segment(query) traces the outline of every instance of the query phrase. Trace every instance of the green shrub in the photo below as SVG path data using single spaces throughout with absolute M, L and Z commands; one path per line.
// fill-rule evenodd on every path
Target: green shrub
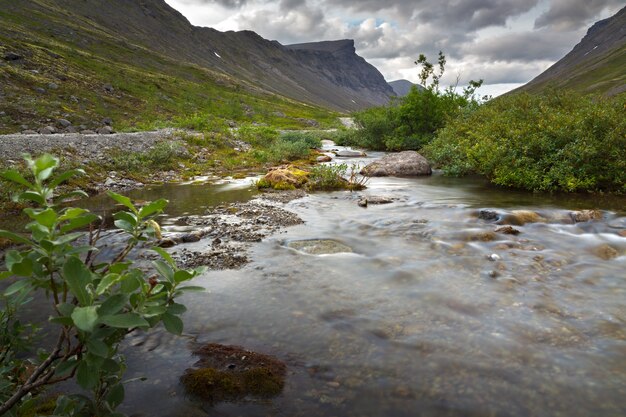
M 237 137 L 238 139 L 248 143 L 254 147 L 268 147 L 274 143 L 278 139 L 279 135 L 278 131 L 272 127 L 264 126 L 258 126 L 247 124 L 243 124 L 237 131 Z
M 73 380 L 83 391 L 79 394 L 58 397 L 54 414 L 66 416 L 120 416 L 114 410 L 124 401 L 125 360 L 120 348 L 123 338 L 136 329 L 148 330 L 162 323 L 167 331 L 180 335 L 184 325 L 180 317 L 187 309 L 175 300 L 185 292 L 200 289 L 185 284 L 205 269 L 179 270 L 170 255 L 160 248 L 152 248 L 161 258 L 152 262 L 150 271 L 138 268 L 128 258 L 134 248 L 160 236 L 160 227 L 155 221 L 167 204 L 167 200 L 161 199 L 137 208 L 128 197 L 109 192 L 109 196 L 126 209 L 113 215 L 114 225 L 126 238 L 120 246 L 108 247 L 114 251 L 107 262 L 100 258 L 98 224 L 102 219 L 85 209 L 70 207 L 65 203 L 78 196 L 87 196 L 79 190 L 59 196 L 57 186 L 84 171 L 73 170 L 54 176 L 60 160 L 48 154 L 35 159 L 25 158 L 33 180 L 13 169 L 0 173 L 3 179 L 20 185 L 24 191 L 16 197 L 34 205 L 23 210 L 31 221 L 25 228 L 30 232 L 26 235 L 0 230 L 0 236 L 20 246 L 5 253 L 0 278 L 15 280 L 2 293 L 8 300 L 0 318 L 0 415 L 12 416 L 23 415 L 37 405 L 34 396 L 47 386 Z M 41 303 L 36 308 L 47 309 L 49 331 L 57 334 L 56 340 L 28 357 L 35 347 L 30 344 L 31 329 L 18 323 L 19 309 L 38 293 L 49 302 Z
M 309 148 L 313 149 L 320 148 L 322 144 L 321 141 L 321 135 L 317 132 L 295 131 L 283 133 L 280 137 L 280 140 L 285 142 L 292 143 L 301 142 L 306 144 Z
M 187 152 L 181 142 L 177 141 L 162 141 L 156 143 L 153 147 L 146 152 L 130 152 L 118 150 L 112 152 L 111 156 L 113 169 L 128 172 L 144 172 L 147 170 L 171 170 L 176 169 L 179 161 L 187 156 Z
M 460 114 L 474 110 L 480 105 L 475 96 L 476 90 L 482 85 L 482 81 L 471 81 L 461 94 L 456 92 L 455 88 L 450 87 L 442 91 L 439 87 L 439 81 L 445 70 L 445 57 L 440 51 L 438 62 L 439 73 L 435 73 L 434 65 L 428 62 L 425 56 L 421 55 L 416 64 L 422 66 L 420 78 L 423 85 L 427 85 L 429 78 L 433 77 L 431 84 L 424 88 L 418 88 L 413 86 L 407 96 L 393 100 L 388 106 L 367 109 L 353 114 L 354 120 L 359 129 L 354 132 L 341 136 L 337 144 L 357 146 L 375 150 L 397 151 L 406 150 L 418 150 L 434 139 L 436 132 Z
M 499 98 L 483 106 L 477 111 L 459 118 L 440 131 L 437 137 L 425 150 L 426 155 L 450 175 L 460 175 L 474 173 L 485 175 L 495 184 L 533 190 L 550 191 L 554 190 L 575 191 L 611 191 L 626 192 L 626 119 L 624 115 L 626 101 L 624 97 L 612 99 L 582 95 L 571 92 L 551 91 L 543 95 L 518 94 Z

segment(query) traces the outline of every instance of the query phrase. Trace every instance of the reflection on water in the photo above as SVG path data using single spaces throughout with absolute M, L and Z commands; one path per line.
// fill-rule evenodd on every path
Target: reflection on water
M 148 375 L 150 381 L 128 387 L 126 411 L 149 416 L 348 416 L 626 416 L 626 239 L 617 234 L 625 225 L 623 199 L 594 200 L 497 190 L 476 179 L 450 179 L 438 177 L 414 179 L 373 178 L 364 194 L 396 197 L 394 204 L 358 208 L 358 195 L 346 192 L 318 193 L 286 205 L 307 222 L 254 246 L 251 264 L 239 271 L 210 272 L 197 281 L 209 291 L 187 296 L 186 338 L 177 338 L 158 332 L 144 339 L 139 335 L 128 349 L 130 376 Z M 203 405 L 185 397 L 177 378 L 195 361 L 190 354 L 191 342 L 235 344 L 280 357 L 290 365 L 286 391 L 277 399 L 240 404 Z M 475 209 L 488 207 L 503 213 L 522 208 L 536 210 L 548 221 L 517 226 L 519 236 L 492 233 L 498 226 L 477 218 Z M 320 256 L 290 249 L 287 242 L 328 238 L 353 250 Z M 607 211 L 603 221 L 574 224 L 565 222 L 570 209 L 599 207 Z M 605 259 L 597 254 L 600 247 L 610 247 L 615 253 Z
M 373 178 L 364 193 L 317 193 L 286 205 L 307 222 L 253 246 L 252 262 L 242 270 L 209 272 L 195 282 L 209 291 L 186 296 L 185 337 L 176 338 L 159 330 L 147 336 L 133 335 L 123 350 L 128 355 L 129 377 L 148 376 L 147 382 L 128 384 L 124 412 L 145 416 L 485 416 L 626 416 L 626 239 L 617 233 L 626 228 L 625 198 L 551 195 L 499 190 L 478 179 L 453 179 L 437 176 L 413 179 Z M 186 397 L 177 379 L 195 361 L 191 354 L 192 342 L 234 344 L 281 358 L 289 364 L 288 383 L 281 397 L 266 401 L 208 406 Z M 250 199 L 254 192 L 243 182 L 217 186 L 164 186 L 132 192 L 133 199 L 170 198 L 166 223 L 180 215 L 202 213 L 206 207 L 230 201 Z M 536 210 L 545 221 L 518 226 L 519 236 L 495 233 L 496 225 L 477 218 L 478 208 L 489 208 L 504 214 L 517 209 Z M 289 241 L 330 240 L 350 249 L 322 256 L 288 248 Z M 574 224 L 567 221 L 570 209 L 599 208 L 605 211 L 603 221 Z M 363 195 L 394 197 L 392 204 L 359 208 L 356 201 Z M 89 201 L 91 209 L 106 211 L 112 207 L 98 198 Z

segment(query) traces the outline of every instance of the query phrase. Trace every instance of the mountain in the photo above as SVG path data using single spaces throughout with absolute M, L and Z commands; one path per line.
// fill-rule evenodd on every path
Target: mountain
M 388 83 L 392 88 L 398 97 L 403 97 L 407 95 L 410 91 L 413 86 L 415 86 L 420 90 L 425 88 L 418 84 L 415 84 L 407 80 L 402 79 L 398 80 L 392 81 Z
M 165 120 L 196 117 L 198 123 L 207 123 L 202 113 L 228 120 L 245 120 L 273 123 L 278 117 L 287 126 L 297 119 L 329 119 L 332 111 L 346 112 L 386 103 L 393 94 L 380 72 L 356 54 L 353 41 L 345 40 L 286 46 L 266 39 L 251 31 L 225 32 L 191 25 L 188 20 L 162 0 L 108 0 L 105 4 L 99 0 L 0 0 L 0 133 L 14 131 L 16 127 L 40 125 L 59 117 L 73 117 L 88 125 L 91 118 L 114 117 L 118 128 L 148 128 Z
M 626 92 L 626 6 L 613 16 L 597 22 L 589 29 L 586 35 L 573 49 L 573 50 L 543 73 L 516 91 L 539 91 L 549 86 L 572 89 L 584 92 L 614 95 Z
M 286 47 L 274 41 L 268 41 L 251 31 L 221 32 L 213 29 L 192 26 L 188 20 L 162 0 L 108 0 L 105 7 L 100 0 L 41 0 L 9 2 L 8 10 L 22 14 L 37 11 L 47 14 L 64 14 L 66 22 L 73 21 L 96 24 L 104 33 L 181 61 L 197 64 L 251 83 L 257 87 L 301 101 L 328 107 L 337 110 L 351 110 L 384 103 L 393 92 L 387 87 L 381 74 L 364 60 L 355 54 L 353 41 L 323 42 L 317 48 L 314 43 L 308 48 Z M 46 27 L 47 32 L 56 31 L 67 40 L 69 25 L 65 27 Z M 74 33 L 74 41 L 77 36 L 82 38 L 82 33 Z

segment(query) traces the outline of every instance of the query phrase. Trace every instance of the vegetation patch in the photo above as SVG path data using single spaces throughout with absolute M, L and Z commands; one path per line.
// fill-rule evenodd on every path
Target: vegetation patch
M 517 94 L 499 98 L 482 106 L 475 112 L 463 115 L 446 126 L 432 143 L 423 150 L 426 156 L 441 167 L 447 175 L 482 174 L 498 185 L 541 191 L 601 191 L 626 192 L 626 119 L 624 115 L 626 97 L 607 98 L 581 95 L 573 92 L 552 91 L 543 95 Z
M 228 346 L 217 344 L 209 344 L 193 352 L 201 358 L 196 364 L 196 368 L 187 370 L 181 377 L 181 381 L 188 393 L 212 403 L 238 400 L 246 397 L 269 398 L 280 394 L 284 386 L 286 374 L 286 365 L 275 357 L 252 352 L 236 346 Z

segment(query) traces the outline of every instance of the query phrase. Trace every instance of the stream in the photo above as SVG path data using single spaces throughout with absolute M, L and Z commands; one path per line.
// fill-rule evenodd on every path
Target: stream
M 249 255 L 251 262 L 239 270 L 210 271 L 193 282 L 208 291 L 186 295 L 182 302 L 187 305 L 184 337 L 175 337 L 158 328 L 148 335 L 133 335 L 123 347 L 128 359 L 128 378 L 147 376 L 148 380 L 127 385 L 125 402 L 120 411 L 137 416 L 520 416 L 626 416 L 626 237 L 620 235 L 626 228 L 626 197 L 554 195 L 498 189 L 477 178 L 447 178 L 437 173 L 429 178 L 370 178 L 365 192 L 319 192 L 279 206 L 298 214 L 305 221 L 253 245 Z M 283 394 L 272 399 L 208 405 L 187 397 L 178 379 L 196 360 L 191 353 L 194 343 L 218 343 L 238 346 L 275 356 L 287 363 L 288 374 Z M 202 213 L 209 206 L 253 198 L 250 178 L 219 185 L 172 185 L 146 188 L 129 194 L 136 199 L 169 198 L 172 202 L 162 224 L 173 228 L 178 216 Z M 502 218 L 516 210 L 533 210 L 540 216 L 540 221 L 513 226 L 520 234 L 493 233 L 501 225 L 479 218 L 481 208 L 496 212 Z M 292 243 L 312 239 L 331 239 L 352 251 L 312 256 Z M 571 210 L 601 208 L 603 219 L 575 224 L 570 219 Z M 356 202 L 363 196 L 381 196 L 394 200 L 389 204 L 359 207 Z M 364 164 L 384 154 L 372 152 L 370 157 L 339 162 Z M 106 210 L 97 198 L 89 203 L 93 209 Z M 204 240 L 194 245 L 211 245 Z

